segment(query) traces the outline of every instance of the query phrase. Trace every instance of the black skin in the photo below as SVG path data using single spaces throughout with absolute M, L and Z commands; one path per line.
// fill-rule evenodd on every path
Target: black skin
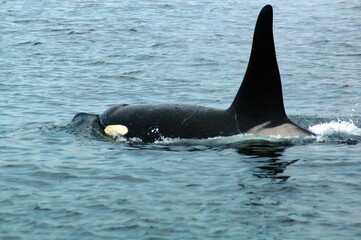
M 100 122 L 103 127 L 110 125 L 123 125 L 128 128 L 128 132 L 124 137 L 131 138 L 139 138 L 144 142 L 152 142 L 166 138 L 202 139 L 220 136 L 230 136 L 242 133 L 247 133 L 253 126 L 268 122 L 268 129 L 286 122 L 294 125 L 289 119 L 279 119 L 270 121 L 258 116 L 247 117 L 243 114 L 240 115 L 231 107 L 225 110 L 199 106 L 185 105 L 117 105 L 109 109 L 99 116 Z M 299 130 L 313 135 L 306 130 L 299 128 Z
M 128 128 L 127 138 L 136 137 L 141 139 L 145 142 L 153 142 L 156 140 L 160 140 L 164 137 L 169 138 L 206 138 L 218 136 L 230 136 L 240 133 L 234 111 L 230 109 L 224 110 L 199 106 L 185 105 L 116 105 L 100 115 L 100 121 L 103 126 L 122 124 Z

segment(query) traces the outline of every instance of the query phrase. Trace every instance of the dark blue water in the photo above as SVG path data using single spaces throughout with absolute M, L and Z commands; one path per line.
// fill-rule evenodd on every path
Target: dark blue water
M 219 1 L 44 1 L 2 0 L 0 4 L 0 93 L 0 239 L 306 239 L 361 239 L 361 30 L 361 4 L 359 0 L 339 1 L 273 1 L 267 2 Z M 240 85 L 248 60 L 255 21 L 260 10 L 266 2 L 274 5 L 274 32 L 287 112 L 294 121 L 318 134 L 317 138 L 299 139 L 285 139 L 245 135 L 201 140 L 168 139 L 154 144 L 106 138 L 90 126 L 92 115 L 84 115 L 72 122 L 74 115 L 80 112 L 99 114 L 115 103 L 183 103 L 225 108 L 229 106 Z

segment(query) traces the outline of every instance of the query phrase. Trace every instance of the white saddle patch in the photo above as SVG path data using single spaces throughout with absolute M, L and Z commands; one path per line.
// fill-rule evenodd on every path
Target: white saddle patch
M 114 137 L 119 136 L 123 136 L 128 133 L 128 128 L 126 126 L 122 125 L 108 125 L 104 130 L 105 133 L 110 136 Z

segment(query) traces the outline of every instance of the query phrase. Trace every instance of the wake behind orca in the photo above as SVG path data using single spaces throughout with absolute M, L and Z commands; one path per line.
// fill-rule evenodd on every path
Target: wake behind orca
M 248 65 L 243 81 L 233 102 L 228 109 L 223 110 L 208 107 L 178 104 L 174 105 L 167 104 L 163 105 L 117 105 L 107 110 L 99 116 L 99 123 L 103 131 L 109 136 L 122 136 L 128 138 L 138 138 L 145 142 L 152 142 L 166 138 L 202 139 L 220 136 L 230 136 L 242 133 L 252 134 L 300 137 L 313 136 L 313 133 L 296 125 L 287 117 L 284 107 L 280 74 L 278 67 L 273 36 L 273 8 L 267 4 L 261 11 L 258 17 L 254 33 L 251 53 Z

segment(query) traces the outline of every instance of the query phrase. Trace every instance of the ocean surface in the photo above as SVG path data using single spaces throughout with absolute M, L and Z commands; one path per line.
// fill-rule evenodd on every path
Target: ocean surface
M 236 239 L 349 239 L 361 239 L 361 6 L 360 0 L 230 1 L 207 0 L 139 1 L 54 0 L 50 1 L 0 0 L 0 239 Z M 260 10 L 267 2 L 274 6 L 274 34 L 283 87 L 286 111 L 292 120 L 319 135 L 313 138 L 287 138 L 241 135 L 200 140 L 168 139 L 151 144 L 121 139 L 105 138 L 90 126 L 94 114 L 100 114 L 112 105 L 123 103 L 133 104 L 184 103 L 227 109 L 235 96 L 247 66 L 255 23 Z M 81 112 L 88 113 L 73 121 L 73 117 Z

